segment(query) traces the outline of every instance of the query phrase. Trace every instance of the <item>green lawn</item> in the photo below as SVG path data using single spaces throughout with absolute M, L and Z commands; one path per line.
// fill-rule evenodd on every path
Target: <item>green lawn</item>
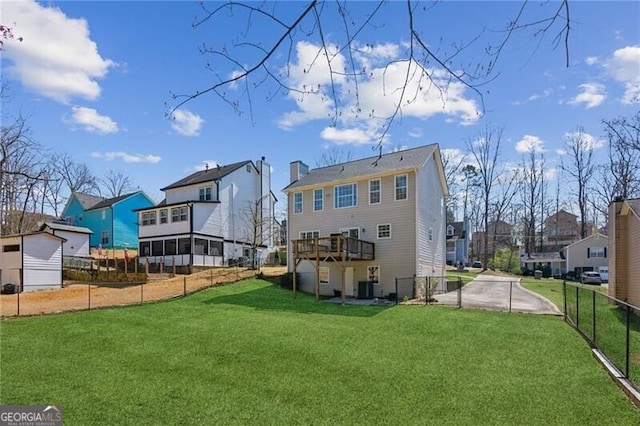
M 361 307 L 315 302 L 312 296 L 300 294 L 296 299 L 288 292 L 258 279 L 208 290 L 177 300 L 140 306 L 1 321 L 0 404 L 62 404 L 66 425 L 113 424 L 376 424 L 637 425 L 640 415 L 592 356 L 584 340 L 559 318 L 428 306 Z

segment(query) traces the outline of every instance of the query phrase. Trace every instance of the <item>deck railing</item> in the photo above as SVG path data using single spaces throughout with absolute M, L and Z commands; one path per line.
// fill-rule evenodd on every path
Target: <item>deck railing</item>
M 293 250 L 295 258 L 305 257 L 310 258 L 315 258 L 316 254 L 322 256 L 331 255 L 335 257 L 364 260 L 371 260 L 375 259 L 375 244 L 370 242 L 351 237 L 341 236 L 330 236 L 326 237 L 318 237 L 314 238 L 293 240 Z

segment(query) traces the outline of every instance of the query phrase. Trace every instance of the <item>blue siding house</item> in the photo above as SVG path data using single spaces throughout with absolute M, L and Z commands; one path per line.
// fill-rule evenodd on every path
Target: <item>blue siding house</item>
M 138 214 L 136 210 L 155 206 L 154 202 L 142 191 L 107 199 L 93 195 L 76 192 L 72 193 L 63 211 L 62 216 L 66 223 L 76 226 L 81 226 L 90 229 L 93 233 L 90 238 L 90 247 L 96 247 L 100 245 L 104 248 L 122 248 L 127 247 L 136 248 L 138 244 Z

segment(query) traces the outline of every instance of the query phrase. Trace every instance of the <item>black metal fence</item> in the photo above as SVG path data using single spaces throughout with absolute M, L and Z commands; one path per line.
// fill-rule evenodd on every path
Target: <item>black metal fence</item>
M 599 350 L 615 367 L 620 375 L 627 379 L 636 389 L 640 389 L 640 308 L 592 289 L 564 282 L 563 287 L 565 318 L 589 343 L 593 347 Z

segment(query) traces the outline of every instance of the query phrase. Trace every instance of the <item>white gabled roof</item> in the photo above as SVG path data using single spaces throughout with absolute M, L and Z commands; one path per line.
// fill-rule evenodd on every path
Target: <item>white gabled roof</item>
M 590 239 L 595 239 L 602 238 L 608 240 L 608 236 L 603 234 L 597 233 L 595 233 L 591 235 L 573 243 L 566 246 L 565 245 L 565 249 L 566 249 Z

